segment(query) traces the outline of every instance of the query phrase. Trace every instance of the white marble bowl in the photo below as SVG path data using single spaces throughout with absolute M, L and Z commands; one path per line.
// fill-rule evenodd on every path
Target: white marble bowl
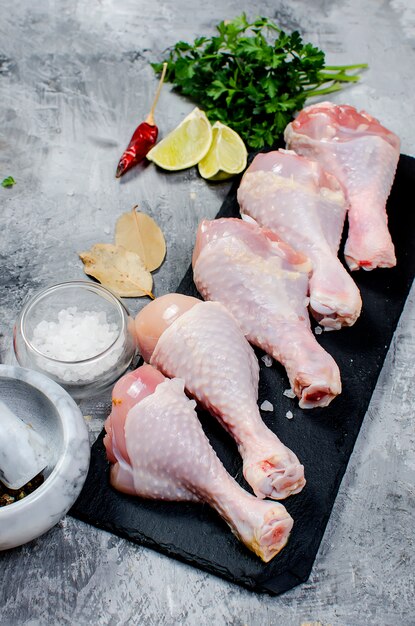
M 0 508 L 0 551 L 21 545 L 43 534 L 56 524 L 66 513 L 78 497 L 87 475 L 89 465 L 90 451 L 87 429 L 79 407 L 65 390 L 43 374 L 18 367 L 0 365 L 0 399 L 17 415 L 36 430 L 45 439 L 50 451 L 49 464 L 43 473 L 45 478 L 45 482 L 33 492 L 21 500 Z

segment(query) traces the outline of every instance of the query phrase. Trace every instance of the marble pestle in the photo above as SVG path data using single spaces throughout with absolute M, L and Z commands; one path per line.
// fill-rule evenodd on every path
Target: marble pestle
M 0 479 L 9 489 L 19 489 L 47 467 L 48 463 L 49 451 L 47 445 L 42 436 L 11 411 L 4 402 L 0 401 Z

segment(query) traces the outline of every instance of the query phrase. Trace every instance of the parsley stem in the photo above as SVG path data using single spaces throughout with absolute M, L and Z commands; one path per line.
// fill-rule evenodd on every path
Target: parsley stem
M 361 69 L 365 69 L 369 68 L 367 63 L 363 63 L 361 64 L 348 65 L 338 66 L 325 66 L 324 70 L 344 70 Z
M 360 80 L 360 76 L 356 75 L 349 75 L 342 73 L 329 74 L 322 72 L 318 74 L 318 75 L 320 79 L 325 82 L 328 81 L 335 80 L 341 82 L 356 82 Z
M 304 90 L 307 95 L 307 98 L 315 97 L 318 96 L 325 95 L 338 91 L 342 90 L 342 86 L 338 84 L 333 85 L 323 89 L 306 89 Z

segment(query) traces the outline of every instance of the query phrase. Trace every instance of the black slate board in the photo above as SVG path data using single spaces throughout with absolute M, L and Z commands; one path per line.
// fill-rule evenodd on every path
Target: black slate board
M 108 482 L 108 468 L 101 436 L 93 446 L 90 470 L 83 491 L 70 512 L 75 517 L 130 540 L 147 546 L 253 590 L 275 594 L 281 593 L 307 580 L 326 526 L 332 507 L 385 357 L 415 274 L 415 212 L 412 199 L 415 182 L 415 159 L 401 155 L 395 182 L 388 204 L 390 230 L 396 246 L 398 263 L 395 269 L 353 273 L 364 302 L 362 316 L 352 328 L 320 335 L 318 340 L 336 359 L 342 373 L 343 393 L 328 408 L 301 411 L 296 401 L 283 397 L 283 392 L 289 385 L 283 368 L 277 364 L 268 369 L 261 363 L 259 402 L 268 399 L 276 408 L 274 413 L 263 413 L 264 420 L 290 448 L 294 450 L 305 466 L 307 484 L 303 492 L 283 502 L 296 522 L 289 542 L 283 551 L 266 566 L 235 539 L 224 522 L 206 505 L 149 501 L 123 495 L 112 489 Z M 248 490 L 241 473 L 241 463 L 233 442 L 214 420 L 201 410 L 199 414 L 204 429 L 226 468 Z M 236 181 L 219 212 L 218 216 L 237 216 Z M 197 296 L 190 269 L 180 284 L 178 291 Z M 288 420 L 285 413 L 290 409 L 295 419 Z

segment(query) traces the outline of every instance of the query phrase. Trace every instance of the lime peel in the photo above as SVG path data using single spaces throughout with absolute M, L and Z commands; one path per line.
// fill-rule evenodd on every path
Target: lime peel
M 202 160 L 209 150 L 212 142 L 212 127 L 206 115 L 203 111 L 196 107 L 192 111 L 181 123 L 149 151 L 146 158 L 165 170 L 176 171 L 192 167 Z
M 235 175 L 240 173 L 246 168 L 247 162 L 247 149 L 241 137 L 231 128 L 218 121 L 212 126 L 212 142 L 208 152 L 200 161 L 198 165 L 199 173 L 203 178 L 214 181 L 225 180 Z

